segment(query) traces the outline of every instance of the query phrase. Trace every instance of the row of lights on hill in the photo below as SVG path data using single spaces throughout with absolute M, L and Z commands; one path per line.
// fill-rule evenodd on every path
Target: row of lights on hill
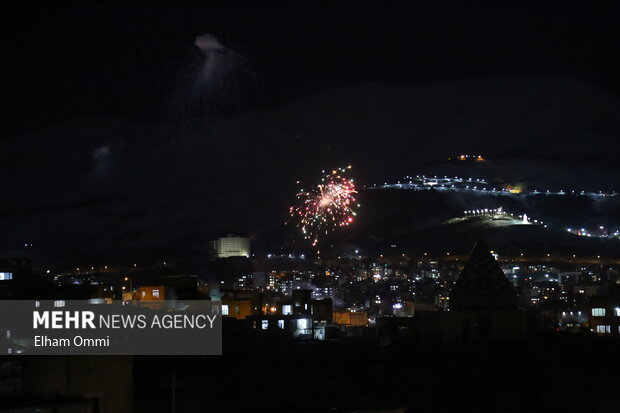
M 108 270 L 108 266 L 104 264 L 103 268 L 104 272 Z M 50 274 L 51 272 L 51 270 L 50 269 L 46 269 L 45 272 L 46 274 Z M 96 267 L 92 266 L 90 267 L 90 271 L 94 271 Z M 137 268 L 137 264 L 135 262 L 132 266 L 134 269 Z M 76 271 L 79 272 L 81 271 L 80 267 L 76 267 Z M 164 261 L 162 266 L 166 266 L 168 262 Z
M 92 266 L 90 268 L 91 271 L 94 271 L 96 267 Z M 104 265 L 103 269 L 106 270 L 108 269 L 108 266 L 106 265 Z M 133 268 L 137 268 L 137 264 L 134 263 L 133 266 Z M 76 270 L 78 272 L 80 271 L 80 267 L 77 267 Z M 163 264 L 165 267 L 166 263 L 166 262 L 164 262 Z M 45 271 L 48 273 L 51 271 L 49 270 Z
M 452 254 L 449 252 L 445 252 L 446 256 L 450 256 Z M 551 253 L 546 253 L 546 257 L 551 257 Z M 522 257 L 526 257 L 524 253 L 520 253 L 521 258 Z M 601 259 L 601 255 L 596 255 L 597 259 Z M 425 256 L 425 257 L 429 255 L 426 252 L 422 254 Z M 577 257 L 576 254 L 572 254 L 572 257 L 575 258 Z M 490 252 L 493 254 L 496 252 L 492 251 Z M 383 255 L 380 256 L 383 257 Z M 404 254 L 403 255 L 404 257 Z

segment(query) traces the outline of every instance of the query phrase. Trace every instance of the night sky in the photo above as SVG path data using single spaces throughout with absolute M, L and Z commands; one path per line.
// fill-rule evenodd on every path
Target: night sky
M 417 85 L 445 80 L 519 74 L 566 74 L 594 84 L 615 94 L 620 93 L 619 69 L 620 9 L 611 2 L 543 1 L 521 2 L 475 2 L 465 5 L 461 2 L 302 2 L 211 1 L 182 4 L 178 2 L 148 6 L 133 4 L 112 5 L 63 2 L 52 4 L 29 2 L 9 2 L 2 5 L 3 69 L 3 96 L 7 104 L 2 114 L 3 136 L 29 131 L 78 117 L 105 116 L 144 120 L 158 120 L 169 114 L 165 106 L 179 65 L 191 51 L 194 37 L 204 32 L 214 34 L 221 43 L 243 56 L 246 77 L 241 100 L 221 109 L 226 114 L 285 104 L 315 91 L 368 82 L 402 85 Z

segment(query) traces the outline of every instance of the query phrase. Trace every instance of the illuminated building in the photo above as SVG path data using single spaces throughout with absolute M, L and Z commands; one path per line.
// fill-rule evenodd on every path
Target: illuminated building
M 262 295 L 248 291 L 223 291 L 221 294 L 221 312 L 222 316 L 242 320 L 255 314 L 262 308 Z
M 224 237 L 221 237 L 211 243 L 213 252 L 216 258 L 241 257 L 250 257 L 250 242 L 248 238 L 236 236 L 229 234 Z
M 601 335 L 608 335 L 616 337 L 620 336 L 620 299 L 617 297 L 608 297 L 606 298 L 594 299 L 588 309 L 588 323 L 591 332 Z
M 16 282 L 20 282 L 29 281 L 32 275 L 32 261 L 28 258 L 11 258 L 9 259 L 0 259 L 0 282 L 7 282 L 11 281 Z
M 262 315 L 248 317 L 252 322 L 252 329 L 256 334 L 282 338 L 307 339 L 323 340 L 326 336 L 326 325 L 332 322 L 333 314 L 333 307 L 331 299 L 316 300 L 312 298 L 312 290 L 300 290 L 293 290 L 291 300 L 279 300 L 273 305 L 265 305 Z
M 368 311 L 360 309 L 347 308 L 347 309 L 333 312 L 333 323 L 348 326 L 365 327 L 369 325 L 368 318 Z
M 40 279 L 34 276 L 32 269 L 32 260 L 28 258 L 6 258 L 0 260 L 0 298 L 5 299 L 19 299 L 28 296 Z
M 165 290 L 165 286 L 143 286 L 133 293 L 133 298 L 135 300 L 148 302 L 151 301 L 164 301 L 166 297 Z

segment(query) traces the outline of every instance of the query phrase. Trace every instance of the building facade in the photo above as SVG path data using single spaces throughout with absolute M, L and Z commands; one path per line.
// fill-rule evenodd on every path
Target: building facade
M 217 258 L 242 257 L 250 257 L 250 242 L 248 238 L 236 236 L 229 234 L 223 237 L 220 237 L 211 243 L 213 255 Z

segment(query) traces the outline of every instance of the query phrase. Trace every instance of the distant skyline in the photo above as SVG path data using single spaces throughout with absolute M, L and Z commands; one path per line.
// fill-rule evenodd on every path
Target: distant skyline
M 564 74 L 594 84 L 616 95 L 620 93 L 619 69 L 620 10 L 611 2 L 516 2 L 497 4 L 481 1 L 465 5 L 460 2 L 340 2 L 336 3 L 290 2 L 283 4 L 234 1 L 199 4 L 115 5 L 64 3 L 57 4 L 12 2 L 2 5 L 4 50 L 4 96 L 9 105 L 3 112 L 1 128 L 3 136 L 19 134 L 80 117 L 114 117 L 148 121 L 161 121 L 169 115 L 166 109 L 175 92 L 174 85 L 182 66 L 192 59 L 194 36 L 209 32 L 243 59 L 243 78 L 239 83 L 240 98 L 222 108 L 223 115 L 286 104 L 317 91 L 368 82 L 402 85 L 416 85 L 456 79 L 518 74 L 533 75 Z

